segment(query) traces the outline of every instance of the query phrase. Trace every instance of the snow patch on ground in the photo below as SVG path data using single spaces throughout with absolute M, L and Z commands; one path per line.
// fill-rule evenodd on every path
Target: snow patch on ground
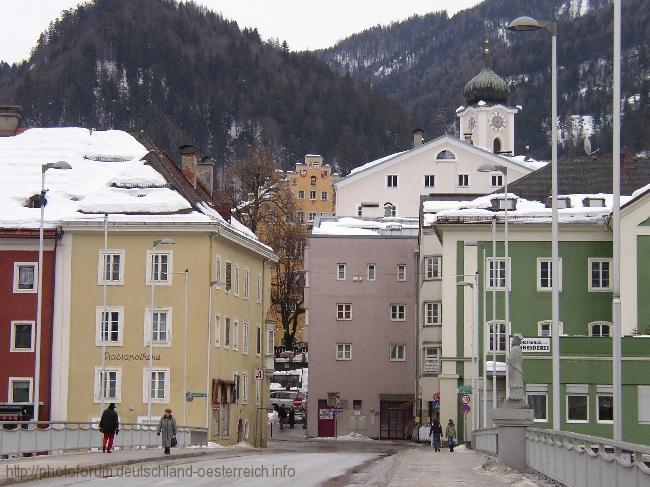
M 203 448 L 204 449 L 222 448 L 226 448 L 226 447 L 217 443 L 209 441 L 207 445 L 193 445 L 186 447 L 188 448 L 199 449 Z
M 242 449 L 258 449 L 247 442 L 245 441 L 242 442 L 238 443 L 235 446 L 235 448 Z
M 321 440 L 350 441 L 376 441 L 371 438 L 365 436 L 356 432 L 352 432 L 346 435 L 334 437 L 318 437 L 313 439 L 317 440 Z

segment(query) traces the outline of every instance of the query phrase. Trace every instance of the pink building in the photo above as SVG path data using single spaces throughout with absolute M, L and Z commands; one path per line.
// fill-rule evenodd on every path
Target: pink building
M 310 348 L 310 376 L 308 400 L 308 436 L 340 436 L 355 432 L 372 438 L 401 439 L 405 437 L 406 424 L 413 420 L 416 350 L 417 274 L 418 220 L 332 218 L 316 220 L 305 254 L 305 269 L 307 273 L 305 300 L 308 313 L 306 326 Z M 338 402 L 337 411 L 328 406 L 328 395 L 331 403 Z

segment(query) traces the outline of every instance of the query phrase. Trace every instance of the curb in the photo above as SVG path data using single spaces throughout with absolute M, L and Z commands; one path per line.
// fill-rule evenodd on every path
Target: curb
M 121 461 L 105 462 L 85 465 L 81 468 L 88 469 L 115 467 L 125 465 L 130 465 L 151 462 L 168 459 L 180 459 L 207 456 L 216 453 L 216 451 L 200 451 L 194 452 L 181 453 L 174 455 L 168 455 L 162 454 L 158 456 L 139 458 Z M 20 483 L 59 478 L 56 476 L 40 476 L 36 474 L 27 474 L 24 478 L 9 477 L 0 479 L 0 486 L 12 485 Z M 69 468 L 73 469 L 80 465 L 72 465 L 59 468 Z M 221 452 L 225 449 L 216 449 L 217 451 Z

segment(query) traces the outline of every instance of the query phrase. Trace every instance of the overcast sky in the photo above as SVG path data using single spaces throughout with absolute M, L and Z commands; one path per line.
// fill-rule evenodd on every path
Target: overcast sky
M 248 26 L 257 27 L 263 39 L 274 37 L 287 41 L 292 50 L 315 49 L 331 46 L 338 40 L 377 24 L 387 24 L 392 21 L 401 20 L 415 14 L 423 14 L 433 11 L 446 9 L 451 16 L 458 11 L 478 4 L 481 0 L 414 0 L 410 1 L 376 0 L 195 0 L 195 3 L 205 5 L 211 9 L 220 12 L 226 17 L 237 21 L 241 29 Z M 81 0 L 0 0 L 3 23 L 0 33 L 0 59 L 10 63 L 20 61 L 28 57 L 40 34 L 64 10 L 85 2 Z

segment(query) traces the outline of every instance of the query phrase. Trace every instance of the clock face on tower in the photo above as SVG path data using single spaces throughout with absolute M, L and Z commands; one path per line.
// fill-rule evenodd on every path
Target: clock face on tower
M 498 112 L 493 112 L 490 116 L 489 123 L 490 127 L 494 130 L 499 132 L 504 130 L 507 124 L 504 116 Z
M 467 128 L 468 132 L 472 133 L 474 130 L 476 126 L 476 119 L 472 116 L 471 116 L 468 121 L 467 124 Z

